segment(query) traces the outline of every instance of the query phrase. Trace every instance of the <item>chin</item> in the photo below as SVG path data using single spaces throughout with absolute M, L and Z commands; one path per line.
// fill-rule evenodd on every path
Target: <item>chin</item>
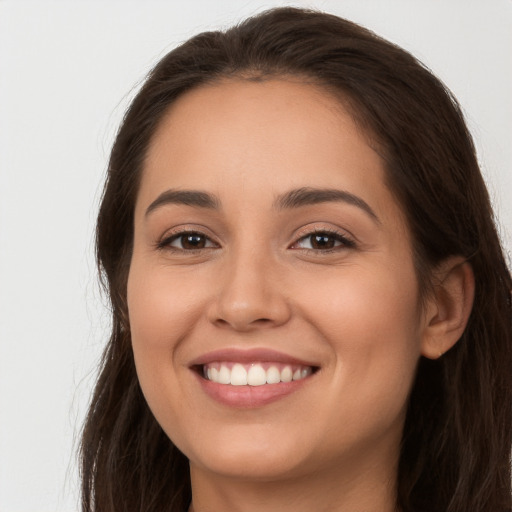
M 209 440 L 204 438 L 191 449 L 186 447 L 182 450 L 189 459 L 191 466 L 224 477 L 246 480 L 264 481 L 285 479 L 290 477 L 297 476 L 304 471 L 308 457 L 307 450 L 298 450 L 298 443 L 291 438 L 284 439 L 280 436 L 250 434 L 233 436 L 226 432 L 225 436 L 216 436 L 216 439 Z

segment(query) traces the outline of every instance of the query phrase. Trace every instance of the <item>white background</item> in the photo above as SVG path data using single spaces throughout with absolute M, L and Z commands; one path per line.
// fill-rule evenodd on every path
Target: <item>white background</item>
M 157 59 L 179 42 L 200 31 L 221 27 L 268 7 L 288 3 L 277 1 L 204 0 L 174 1 L 16 1 L 0 0 L 0 512 L 71 512 L 79 509 L 75 447 L 94 378 L 96 363 L 108 333 L 109 316 L 96 283 L 92 241 L 96 211 L 109 150 L 116 127 L 134 89 Z M 296 5 L 317 7 L 357 21 L 413 52 L 441 77 L 460 100 L 476 142 L 482 167 L 500 218 L 503 237 L 509 250 L 512 246 L 512 138 L 512 0 L 335 0 L 292 3 Z

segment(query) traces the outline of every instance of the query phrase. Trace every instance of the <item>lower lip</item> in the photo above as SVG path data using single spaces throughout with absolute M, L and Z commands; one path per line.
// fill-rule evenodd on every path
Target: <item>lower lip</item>
M 216 383 L 206 379 L 196 373 L 198 379 L 202 388 L 208 396 L 221 404 L 236 408 L 258 408 L 286 397 L 300 389 L 305 383 L 311 379 L 311 375 L 303 379 L 289 382 L 283 382 L 275 384 L 267 384 L 259 386 L 236 386 Z

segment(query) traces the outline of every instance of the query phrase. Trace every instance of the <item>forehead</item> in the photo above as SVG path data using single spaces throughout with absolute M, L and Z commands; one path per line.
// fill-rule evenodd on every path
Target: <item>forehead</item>
M 341 188 L 369 199 L 378 207 L 390 195 L 384 183 L 384 166 L 381 157 L 369 144 L 368 138 L 359 128 L 340 100 L 321 87 L 292 78 L 261 81 L 231 80 L 199 87 L 181 96 L 168 110 L 151 141 L 144 168 L 140 193 L 140 201 L 147 204 L 166 188 L 206 188 L 221 196 L 236 197 L 243 193 L 248 200 L 248 190 L 257 190 L 261 193 L 278 194 L 287 189 L 302 187 Z
M 356 125 L 344 106 L 341 96 L 337 97 L 325 88 L 295 77 L 263 80 L 225 79 L 211 84 L 201 85 L 182 95 L 170 106 L 154 135 L 150 147 L 150 151 L 157 151 L 163 139 L 167 139 L 167 144 L 172 137 L 181 142 L 187 141 L 193 142 L 200 129 L 202 138 L 209 128 L 212 136 L 203 142 L 215 141 L 215 135 L 224 136 L 229 124 L 238 135 L 237 139 L 249 133 L 251 137 L 259 142 L 263 142 L 263 137 L 267 136 L 267 142 L 275 137 L 277 130 L 284 128 L 276 142 L 281 142 L 287 137 L 297 137 L 301 135 L 310 139 L 313 131 L 317 132 L 319 138 L 326 135 L 326 130 L 339 128 L 349 131 L 356 129 Z M 308 134 L 304 129 L 304 120 L 311 127 Z M 360 138 L 365 138 L 364 134 L 357 129 Z M 223 132 L 213 129 L 222 126 Z

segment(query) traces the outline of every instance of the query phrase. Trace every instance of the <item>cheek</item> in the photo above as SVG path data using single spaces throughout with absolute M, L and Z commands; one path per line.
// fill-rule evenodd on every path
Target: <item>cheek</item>
M 309 275 L 305 273 L 298 277 L 296 289 L 291 296 L 299 297 L 304 306 L 302 314 L 316 319 L 317 323 L 320 317 L 325 320 L 324 324 L 340 331 L 341 336 L 346 329 L 358 329 L 365 331 L 377 326 L 379 330 L 375 335 L 384 334 L 389 330 L 396 331 L 408 326 L 417 326 L 419 318 L 418 288 L 414 271 L 405 264 L 401 269 L 382 264 L 373 268 L 364 264 L 341 267 L 334 272 L 330 269 Z
M 135 258 L 129 273 L 127 294 L 130 325 L 134 350 L 142 356 L 144 351 L 167 351 L 171 356 L 173 351 L 179 344 L 180 338 L 190 330 L 193 325 L 198 321 L 202 303 L 204 299 L 199 288 L 194 285 L 194 281 L 175 272 L 171 273 L 167 272 L 158 265 L 150 266 L 139 264 Z
M 315 280 L 315 293 L 304 294 L 302 313 L 317 330 L 333 352 L 332 362 L 333 386 L 345 391 L 344 398 L 362 403 L 374 404 L 369 410 L 375 409 L 375 404 L 385 404 L 382 408 L 393 414 L 400 410 L 407 399 L 420 353 L 421 327 L 416 279 L 413 268 L 386 272 L 352 268 L 340 273 L 338 279 Z

